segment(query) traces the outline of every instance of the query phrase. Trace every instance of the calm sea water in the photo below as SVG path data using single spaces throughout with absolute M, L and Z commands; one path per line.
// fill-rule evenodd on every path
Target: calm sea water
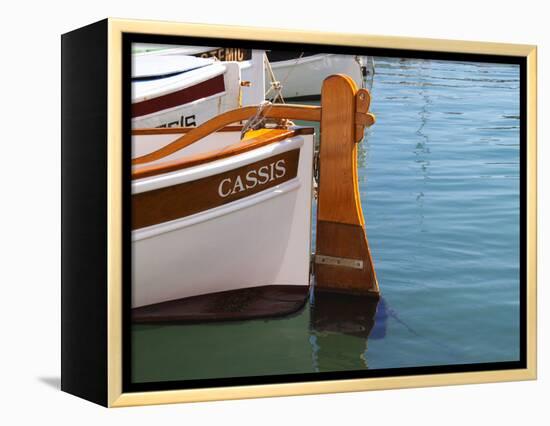
M 377 58 L 371 109 L 377 116 L 377 123 L 370 129 L 360 146 L 359 161 L 360 189 L 368 236 L 383 297 L 377 306 L 359 300 L 327 302 L 313 299 L 299 312 L 287 318 L 201 325 L 135 326 L 133 330 L 132 377 L 135 382 L 283 374 L 507 361 L 519 360 L 519 66 L 410 59 Z M 336 303 L 346 303 L 345 317 Z

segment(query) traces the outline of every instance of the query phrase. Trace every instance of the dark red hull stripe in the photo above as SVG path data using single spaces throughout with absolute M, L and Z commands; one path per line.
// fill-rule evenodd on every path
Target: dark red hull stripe
M 223 92 L 225 89 L 223 74 L 193 86 L 165 95 L 135 103 L 132 104 L 132 118 L 143 116 L 188 103 L 192 102 L 196 100 Z

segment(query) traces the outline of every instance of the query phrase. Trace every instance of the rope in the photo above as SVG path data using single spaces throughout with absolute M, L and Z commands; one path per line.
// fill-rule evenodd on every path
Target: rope
M 372 90 L 373 83 L 375 71 L 374 57 L 370 56 L 364 57 L 367 63 L 363 64 L 363 57 L 355 56 L 355 60 L 359 66 L 359 70 L 361 78 L 361 88 L 366 88 Z M 369 67 L 369 58 L 370 60 L 371 67 Z
M 278 97 L 281 101 L 281 103 L 284 103 L 284 99 L 282 95 L 282 84 L 277 80 L 272 68 L 270 62 L 267 57 L 267 54 L 264 53 L 264 62 L 268 72 L 270 79 L 270 87 L 264 96 L 268 99 L 268 96 L 271 91 L 275 91 L 277 92 L 271 100 L 273 103 Z
M 299 61 L 303 56 L 305 52 L 301 52 L 300 56 L 297 58 L 282 82 L 278 81 L 273 71 L 270 63 L 267 57 L 267 54 L 264 54 L 265 61 L 268 72 L 270 76 L 270 87 L 264 96 L 267 98 L 270 92 L 273 90 L 277 91 L 277 94 L 270 101 L 275 102 L 279 97 L 281 103 L 285 103 L 284 99 L 282 95 L 282 90 Z
M 260 103 L 256 111 L 255 115 L 250 118 L 243 127 L 241 131 L 241 138 L 242 140 L 247 131 L 252 130 L 256 130 L 262 126 L 265 120 L 263 116 L 264 112 L 265 111 L 270 109 L 272 104 L 270 101 L 265 100 Z
M 300 59 L 303 57 L 304 53 L 302 52 L 293 65 L 285 77 L 283 83 L 277 80 L 266 54 L 264 52 L 264 62 L 270 77 L 270 87 L 265 94 L 266 99 L 270 92 L 274 90 L 277 92 L 271 100 L 265 100 L 261 102 L 254 116 L 249 119 L 243 127 L 241 134 L 241 140 L 247 132 L 251 130 L 256 130 L 265 125 L 266 121 L 264 115 L 270 109 L 277 99 L 280 99 L 280 103 L 285 103 L 282 93 L 282 89 Z M 291 120 L 278 120 L 280 121 L 276 124 L 281 127 L 288 127 L 294 124 Z
M 357 63 L 359 67 L 359 74 L 361 78 L 361 88 L 363 89 L 365 88 L 366 78 L 366 66 L 368 65 L 363 65 L 362 58 L 358 56 L 355 56 L 355 60 Z

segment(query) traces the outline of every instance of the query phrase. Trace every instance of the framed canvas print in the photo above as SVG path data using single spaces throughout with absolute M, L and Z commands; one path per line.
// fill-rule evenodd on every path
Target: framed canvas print
M 106 406 L 117 406 L 534 379 L 536 375 L 536 54 L 535 46 L 293 31 L 145 21 L 107 19 L 62 35 L 62 390 Z

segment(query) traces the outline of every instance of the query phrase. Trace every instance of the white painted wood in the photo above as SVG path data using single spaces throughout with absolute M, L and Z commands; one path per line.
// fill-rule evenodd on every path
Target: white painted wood
M 138 117 L 132 119 L 132 128 L 179 127 L 186 127 L 185 117 L 189 117 L 192 125 L 197 126 L 223 112 L 240 107 L 241 98 L 241 84 L 240 68 L 237 62 L 214 62 L 213 64 L 169 77 L 145 81 L 132 81 L 132 99 L 133 103 L 169 94 L 201 83 L 207 80 L 223 74 L 225 91 L 168 109 Z M 148 59 L 158 59 L 162 56 L 157 57 L 151 57 Z
M 297 178 L 249 197 L 180 220 L 133 231 L 133 271 L 132 308 L 170 300 L 228 290 L 273 284 L 296 285 L 309 285 L 313 144 L 313 135 L 304 135 L 250 151 L 245 161 L 252 163 L 276 154 L 286 149 L 301 145 Z M 229 170 L 231 161 L 234 168 L 243 164 L 241 154 L 230 159 L 218 170 Z M 204 170 L 195 168 L 196 177 L 203 176 Z M 172 182 L 181 182 L 174 174 Z M 139 182 L 146 185 L 147 178 Z M 272 151 L 266 155 L 266 148 Z
M 320 95 L 320 90 L 323 80 L 330 75 L 335 74 L 345 74 L 351 77 L 356 83 L 358 87 L 361 87 L 362 78 L 361 69 L 359 64 L 352 55 L 325 54 L 319 54 L 285 61 L 272 62 L 271 65 L 276 78 L 282 85 L 282 93 L 284 98 L 289 98 L 307 96 L 315 96 Z M 363 63 L 367 64 L 367 57 L 360 57 Z M 270 84 L 269 79 L 266 79 L 266 92 Z M 243 73 L 243 79 L 248 79 L 247 73 Z
M 264 62 L 265 50 L 252 50 L 252 58 L 248 61 L 239 62 L 239 66 L 241 67 L 241 77 L 243 81 L 248 81 L 251 85 L 247 87 L 242 87 L 242 106 L 251 105 L 258 105 L 265 100 L 265 81 Z
M 132 55 L 132 78 L 151 78 L 164 76 L 176 73 L 184 73 L 214 64 L 214 59 L 180 55 L 159 55 L 155 56 L 149 55 Z

